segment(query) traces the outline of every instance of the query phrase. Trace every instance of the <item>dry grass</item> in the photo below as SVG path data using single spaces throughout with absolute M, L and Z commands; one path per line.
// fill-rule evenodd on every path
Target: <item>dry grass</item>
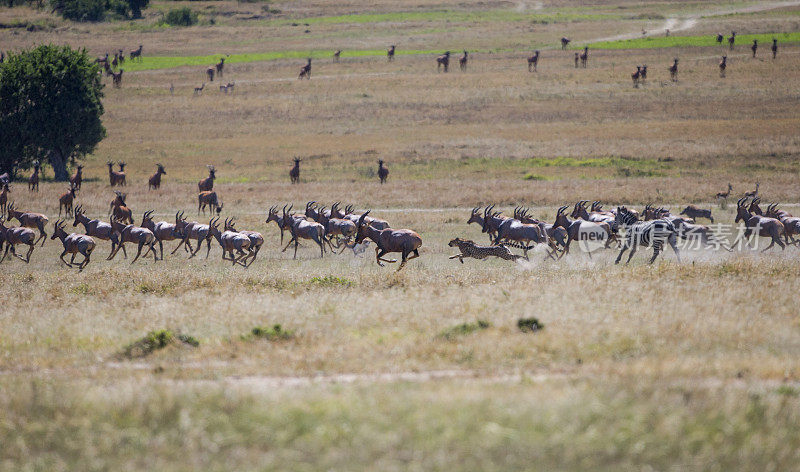
M 545 2 L 539 13 L 616 15 L 615 19 L 533 25 L 515 20 L 447 24 L 436 18 L 389 25 L 316 22 L 307 35 L 279 21 L 346 14 L 441 10 L 440 2 L 328 2 L 301 1 L 269 4 L 283 12 L 275 18 L 243 20 L 262 4 L 192 1 L 192 8 L 241 12 L 217 17 L 217 25 L 180 29 L 154 29 L 155 12 L 177 2 L 157 2 L 144 22 L 73 25 L 50 31 L 0 30 L 4 49 L 48 41 L 87 46 L 96 54 L 112 43 L 127 49 L 144 42 L 145 53 L 175 56 L 333 48 L 379 49 L 394 41 L 407 49 L 482 48 L 501 52 L 476 55 L 468 73 L 436 74 L 432 56 L 403 56 L 388 65 L 382 57 L 315 61 L 312 81 L 296 81 L 296 61 L 282 60 L 231 65 L 224 80 L 237 82 L 233 96 L 208 87 L 200 98 L 191 93 L 204 79 L 201 67 L 126 73 L 122 90 L 107 89 L 105 123 L 110 135 L 87 161 L 85 186 L 78 198 L 92 216 L 104 215 L 112 196 L 104 164 L 107 159 L 128 161 L 128 200 L 138 222 L 144 210 L 154 209 L 166 220 L 182 209 L 195 219 L 197 183 L 215 163 L 226 216 L 238 216 L 240 228 L 262 231 L 267 244 L 249 270 L 222 263 L 217 247 L 209 259 L 186 260 L 183 251 L 165 261 L 104 261 L 110 246 L 102 242 L 83 274 L 58 265 L 59 245 L 52 241 L 34 252 L 31 264 L 5 260 L 0 277 L 5 296 L 0 320 L 0 470 L 267 469 L 489 470 L 515 468 L 590 470 L 692 469 L 697 470 L 792 470 L 798 461 L 797 404 L 800 369 L 800 321 L 795 311 L 800 253 L 795 247 L 765 254 L 690 252 L 679 266 L 671 253 L 651 267 L 641 251 L 629 267 L 613 266 L 616 250 L 549 263 L 538 250 L 529 263 L 451 261 L 447 241 L 455 235 L 485 241 L 476 225 L 467 227 L 468 207 L 491 202 L 532 205 L 534 215 L 552 220 L 555 206 L 586 198 L 627 204 L 708 202 L 731 181 L 739 195 L 759 180 L 765 200 L 797 203 L 800 114 L 797 99 L 800 47 L 782 46 L 779 62 L 748 59 L 745 48 L 732 54 L 727 80 L 717 79 L 718 48 L 591 52 L 589 70 L 575 70 L 570 51 L 544 50 L 538 74 L 527 74 L 522 50 L 568 35 L 580 42 L 664 22 L 657 18 L 715 8 L 704 4 L 620 2 L 576 8 L 571 2 Z M 348 253 L 319 260 L 311 244 L 303 245 L 295 262 L 278 247 L 278 230 L 263 223 L 267 207 L 292 201 L 297 209 L 310 200 L 351 203 L 423 235 L 422 255 L 399 273 Z M 735 27 L 744 32 L 796 31 L 796 13 L 733 15 L 700 21 L 688 35 Z M 44 182 L 36 195 L 17 182 L 11 192 L 19 207 L 47 213 L 54 222 L 63 185 Z M 160 329 L 192 336 L 200 345 L 172 342 L 129 361 L 124 349 Z M 633 90 L 628 74 L 642 62 L 651 66 L 649 85 Z M 160 192 L 147 192 L 145 183 L 158 161 L 167 167 Z M 303 157 L 301 185 L 288 185 L 291 157 Z M 675 56 L 681 57 L 680 83 L 668 83 L 666 68 Z M 386 159 L 391 172 L 388 185 L 377 184 L 376 159 Z M 2 8 L 13 19 L 43 21 L 45 14 Z M 517 328 L 519 318 L 537 318 L 546 328 L 532 333 Z M 714 208 L 717 220 L 732 223 L 733 212 Z M 447 7 L 468 12 L 486 8 L 481 3 Z

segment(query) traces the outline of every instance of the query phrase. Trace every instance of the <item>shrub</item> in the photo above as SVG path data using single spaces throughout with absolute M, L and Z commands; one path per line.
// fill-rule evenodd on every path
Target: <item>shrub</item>
M 181 343 L 194 347 L 199 346 L 199 342 L 192 336 L 181 334 L 174 334 L 169 330 L 158 330 L 150 332 L 142 338 L 125 347 L 120 356 L 129 359 L 134 358 L 145 357 L 153 352 L 164 348 L 172 344 Z
M 294 337 L 294 331 L 284 330 L 280 324 L 276 324 L 271 327 L 264 327 L 258 326 L 253 328 L 249 334 L 241 336 L 243 340 L 249 340 L 254 338 L 265 339 L 270 341 L 290 339 Z
M 523 332 L 535 332 L 540 330 L 544 328 L 544 324 L 540 322 L 537 318 L 520 318 L 517 322 L 518 328 Z
M 106 0 L 51 0 L 51 6 L 54 11 L 58 11 L 63 18 L 75 21 L 84 22 L 93 22 L 102 21 L 105 17 L 107 3 Z
M 470 334 L 491 327 L 489 322 L 482 320 L 478 320 L 474 323 L 463 323 L 452 327 L 445 330 L 439 334 L 439 337 L 447 340 L 451 340 L 459 336 Z
M 198 23 L 198 16 L 188 7 L 181 7 L 183 8 L 172 9 L 168 12 L 165 18 L 166 23 L 172 26 L 191 26 Z

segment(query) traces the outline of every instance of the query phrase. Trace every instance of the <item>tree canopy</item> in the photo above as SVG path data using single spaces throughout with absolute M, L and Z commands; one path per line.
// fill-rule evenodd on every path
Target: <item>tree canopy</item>
M 37 48 L 17 53 L 10 53 L 4 63 L 0 64 L 0 173 L 8 172 L 14 175 L 17 168 L 28 168 L 35 159 L 49 163 L 53 168 L 56 180 L 68 180 L 66 165 L 92 152 L 106 134 L 100 118 L 104 111 L 101 101 L 103 85 L 100 80 L 99 67 L 87 54 L 85 50 L 74 50 L 67 46 L 42 45 Z

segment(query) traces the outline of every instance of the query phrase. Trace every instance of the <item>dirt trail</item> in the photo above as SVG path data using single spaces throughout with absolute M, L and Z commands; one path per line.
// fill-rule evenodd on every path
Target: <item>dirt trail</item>
M 791 0 L 787 1 L 763 2 L 744 7 L 736 8 L 715 10 L 682 17 L 674 17 L 666 19 L 662 26 L 651 31 L 627 33 L 608 37 L 599 38 L 588 41 L 589 43 L 596 42 L 616 41 L 625 40 L 664 34 L 667 28 L 672 33 L 687 30 L 692 28 L 697 24 L 700 19 L 731 14 L 742 13 L 752 13 L 786 7 L 796 6 L 800 5 L 800 0 Z

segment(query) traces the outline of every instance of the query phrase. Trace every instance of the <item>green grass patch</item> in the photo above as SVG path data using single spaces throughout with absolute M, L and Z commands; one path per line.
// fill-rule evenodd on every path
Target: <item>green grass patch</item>
M 517 323 L 517 327 L 523 332 L 527 332 L 532 333 L 544 329 L 544 324 L 540 322 L 537 318 L 534 317 L 530 318 L 522 318 L 518 319 Z
M 178 333 L 176 334 L 169 330 L 158 330 L 150 332 L 142 338 L 126 346 L 120 354 L 120 357 L 129 359 L 145 357 L 156 351 L 164 348 L 170 345 L 177 345 L 181 344 L 193 347 L 199 346 L 199 341 L 195 338 L 191 336 Z
M 290 330 L 285 330 L 280 324 L 276 324 L 270 327 L 266 327 L 258 326 L 253 328 L 250 333 L 241 336 L 243 340 L 264 339 L 271 341 L 292 339 L 294 336 L 294 332 Z
M 269 20 L 268 23 L 274 25 L 295 25 L 301 26 L 310 25 L 344 24 L 385 23 L 401 23 L 427 21 L 444 21 L 453 23 L 462 22 L 528 22 L 538 24 L 544 24 L 606 20 L 619 18 L 622 16 L 611 14 L 561 13 L 527 13 L 508 10 L 468 11 L 438 10 L 433 11 L 409 12 L 375 13 L 287 19 Z
M 308 282 L 309 286 L 326 287 L 350 287 L 354 285 L 353 281 L 342 277 L 337 277 L 332 275 L 328 275 L 323 277 L 316 276 L 311 278 Z
M 449 328 L 441 332 L 438 337 L 449 341 L 457 338 L 458 337 L 474 333 L 483 330 L 487 329 L 492 326 L 489 322 L 482 320 L 478 320 L 473 323 L 463 323 Z
M 681 36 L 659 37 L 649 37 L 626 40 L 610 41 L 591 43 L 590 47 L 598 49 L 638 49 L 684 47 L 708 47 L 719 46 L 714 35 L 704 35 L 700 36 Z M 765 47 L 771 44 L 773 38 L 778 39 L 779 45 L 783 43 L 795 43 L 800 42 L 800 32 L 786 33 L 744 34 L 736 36 L 736 41 L 739 46 L 751 45 L 755 38 Z M 727 52 L 728 46 L 726 39 L 722 44 Z M 577 44 L 573 49 L 580 48 Z

